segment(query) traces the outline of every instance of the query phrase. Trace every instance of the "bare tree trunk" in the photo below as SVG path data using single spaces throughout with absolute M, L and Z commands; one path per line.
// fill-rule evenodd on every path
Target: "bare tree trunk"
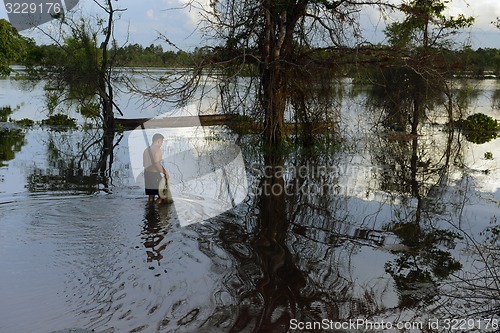
M 103 122 L 103 126 L 106 131 L 115 128 L 113 105 L 113 91 L 110 80 L 110 68 L 108 50 L 109 44 L 111 40 L 113 29 L 114 10 L 111 0 L 106 0 L 106 7 L 105 9 L 108 15 L 107 26 L 105 32 L 105 38 L 101 45 L 102 60 L 99 71 L 99 85 L 98 89 L 101 101 Z
M 287 100 L 286 88 L 284 80 L 285 75 L 282 73 L 279 65 L 272 65 L 271 68 L 264 69 L 262 76 L 263 98 L 263 105 L 265 110 L 264 137 L 264 143 L 267 145 L 279 145 L 284 140 L 284 115 L 286 107 L 286 98 Z
M 287 88 L 291 73 L 284 60 L 290 62 L 292 57 L 294 40 L 293 33 L 297 24 L 298 19 L 304 13 L 307 2 L 301 1 L 297 4 L 288 6 L 280 6 L 271 0 L 265 0 L 263 8 L 265 21 L 263 38 L 261 48 L 261 54 L 263 61 L 260 69 L 261 81 L 261 101 L 265 112 L 264 131 L 264 144 L 275 146 L 279 146 L 283 141 L 285 137 L 284 127 L 285 125 L 284 116 L 286 109 L 289 90 Z
M 108 86 L 108 90 L 106 93 L 106 85 L 108 84 L 103 83 L 102 85 L 100 82 L 100 90 L 104 88 L 105 94 L 100 94 L 102 111 L 103 123 L 103 127 L 105 131 L 112 130 L 115 128 L 115 121 L 113 108 L 112 97 L 112 90 L 111 86 Z M 99 80 L 103 80 L 102 78 Z

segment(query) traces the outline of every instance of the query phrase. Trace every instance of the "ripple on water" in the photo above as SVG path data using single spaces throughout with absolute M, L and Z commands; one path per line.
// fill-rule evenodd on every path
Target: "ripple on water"
M 220 312 L 231 299 L 230 295 L 221 296 L 220 290 L 225 288 L 220 279 L 233 264 L 224 252 L 217 248 L 210 239 L 213 235 L 200 235 L 196 228 L 181 228 L 177 213 L 187 214 L 198 205 L 194 197 L 186 201 L 180 200 L 171 206 L 147 206 L 144 197 L 128 193 L 124 195 L 91 195 L 61 196 L 37 195 L 23 202 L 23 207 L 15 206 L 6 214 L 8 221 L 0 225 L 2 231 L 9 229 L 9 237 L 0 250 L 3 290 L 0 305 L 0 328 L 23 332 L 54 331 L 77 325 L 82 328 L 98 331 L 113 330 L 117 332 L 147 332 L 159 329 L 168 332 L 193 330 L 209 320 L 214 312 Z M 200 249 L 200 238 L 204 244 Z

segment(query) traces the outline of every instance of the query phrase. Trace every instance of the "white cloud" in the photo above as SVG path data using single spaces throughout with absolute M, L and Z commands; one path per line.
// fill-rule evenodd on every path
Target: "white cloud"
M 155 19 L 154 13 L 152 9 L 150 9 L 146 11 L 146 13 L 147 17 L 151 19 Z
M 462 14 L 466 16 L 471 16 L 475 18 L 474 29 L 483 29 L 492 30 L 497 29 L 490 23 L 496 20 L 496 18 L 500 16 L 500 2 L 497 0 L 477 0 L 473 1 L 459 0 L 453 0 L 449 6 L 449 14 L 455 16 Z
M 120 20 L 116 21 L 116 35 L 123 43 L 127 38 L 131 42 L 147 45 L 156 41 L 159 31 L 181 47 L 192 48 L 201 44 L 199 35 L 194 32 L 200 22 L 202 10 L 209 9 L 210 0 L 120 0 L 113 3 L 116 8 L 126 8 L 127 10 L 121 14 Z M 456 16 L 460 14 L 476 17 L 475 26 L 471 29 L 473 42 L 475 47 L 500 47 L 500 31 L 490 23 L 500 16 L 500 0 L 451 0 L 448 14 Z M 366 12 L 363 18 L 372 35 L 368 32 L 367 38 L 379 36 L 379 38 L 385 22 L 379 20 L 379 12 L 373 9 Z M 94 6 L 92 1 L 80 0 L 79 6 L 84 7 L 86 13 L 98 13 L 104 17 L 103 11 Z M 7 18 L 7 14 L 4 6 L 0 3 L 0 18 Z M 397 17 L 394 13 L 388 12 L 389 22 Z M 403 0 L 390 0 L 397 4 Z
M 195 1 L 189 0 L 164 0 L 164 2 L 172 3 L 175 2 L 178 4 L 178 8 L 183 8 L 183 9 L 189 20 L 189 25 L 194 28 L 198 26 L 200 22 L 202 12 L 210 10 L 210 0 L 199 0 Z

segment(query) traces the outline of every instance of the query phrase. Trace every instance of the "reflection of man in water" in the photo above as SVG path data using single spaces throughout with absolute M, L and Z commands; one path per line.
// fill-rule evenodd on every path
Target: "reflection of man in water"
M 145 213 L 144 225 L 141 238 L 144 239 L 144 245 L 146 248 L 147 262 L 156 262 L 159 267 L 160 262 L 163 258 L 162 251 L 165 250 L 169 242 L 164 242 L 165 237 L 171 228 L 171 224 L 168 223 L 169 217 L 169 206 L 161 206 L 157 207 L 153 205 L 147 205 Z M 154 267 L 150 265 L 150 269 L 154 269 Z
M 152 139 L 152 144 L 147 148 L 145 150 L 143 154 L 143 161 L 145 185 L 145 192 L 149 197 L 149 202 L 154 202 L 155 196 L 159 196 L 158 186 L 162 176 L 161 177 L 162 172 L 166 179 L 168 180 L 169 176 L 165 169 L 161 164 L 162 158 L 162 154 L 161 147 L 163 143 L 164 138 L 160 133 L 155 133 Z M 156 203 L 161 204 L 163 200 L 159 197 Z

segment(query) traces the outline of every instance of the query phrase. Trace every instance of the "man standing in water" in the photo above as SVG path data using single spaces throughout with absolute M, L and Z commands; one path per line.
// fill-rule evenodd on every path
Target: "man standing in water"
M 149 196 L 149 201 L 150 203 L 154 202 L 155 196 L 158 196 L 156 203 L 161 204 L 163 201 L 159 195 L 158 187 L 161 180 L 161 172 L 168 181 L 169 175 L 161 163 L 162 159 L 162 153 L 161 148 L 164 139 L 163 135 L 156 133 L 152 139 L 152 144 L 143 151 L 143 161 L 145 185 L 145 194 Z

